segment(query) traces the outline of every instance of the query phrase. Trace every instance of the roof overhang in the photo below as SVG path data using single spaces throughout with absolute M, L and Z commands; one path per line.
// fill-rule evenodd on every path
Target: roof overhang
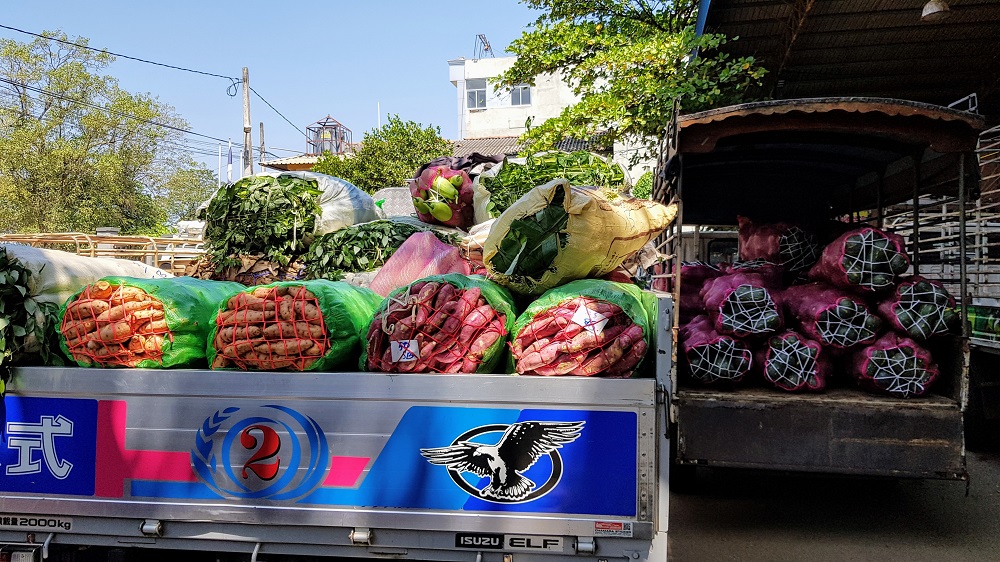
M 733 224 L 738 213 L 763 220 L 822 221 L 831 217 L 906 201 L 914 196 L 914 179 L 918 177 L 921 195 L 956 196 L 961 162 L 964 158 L 965 189 L 975 191 L 977 174 L 973 156 L 978 135 L 985 127 L 985 118 L 961 111 L 909 101 L 856 98 L 827 98 L 760 102 L 734 106 L 678 117 L 677 150 L 683 161 L 682 182 L 685 222 L 708 224 Z
M 921 22 L 921 12 L 926 0 L 713 0 L 700 0 L 697 31 L 723 33 L 732 40 L 723 47 L 734 56 L 754 56 L 768 72 L 761 87 L 749 92 L 752 99 L 776 98 L 783 99 L 846 95 L 905 99 L 946 106 L 973 93 L 977 94 L 981 114 L 1000 117 L 1000 2 L 993 0 L 949 0 L 951 17 L 939 22 Z

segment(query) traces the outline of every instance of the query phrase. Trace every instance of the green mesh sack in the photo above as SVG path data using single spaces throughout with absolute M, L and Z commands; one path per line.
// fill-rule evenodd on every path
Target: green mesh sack
M 372 371 L 394 372 L 493 373 L 505 353 L 507 336 L 517 316 L 514 300 L 509 291 L 483 277 L 458 274 L 445 274 L 426 277 L 394 291 L 383 301 L 367 330 L 367 347 L 360 364 L 362 368 Z
M 129 277 L 107 277 L 87 286 L 67 300 L 60 309 L 60 344 L 62 351 L 82 366 L 157 368 L 205 366 L 205 342 L 212 327 L 211 321 L 219 303 L 244 288 L 237 283 L 181 277 L 161 279 L 145 279 Z
M 547 291 L 527 308 L 516 321 L 512 330 L 512 369 L 520 374 L 549 376 L 568 375 L 625 378 L 632 377 L 654 342 L 657 308 L 656 296 L 633 285 L 599 280 L 577 280 Z
M 213 369 L 327 371 L 353 364 L 360 349 L 359 333 L 368 325 L 374 311 L 382 299 L 375 292 L 339 281 L 312 280 L 279 282 L 248 289 L 216 304 L 207 353 Z

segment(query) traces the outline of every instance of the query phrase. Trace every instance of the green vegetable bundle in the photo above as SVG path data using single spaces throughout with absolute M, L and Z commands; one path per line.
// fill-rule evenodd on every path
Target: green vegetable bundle
M 310 279 L 321 279 L 340 280 L 345 273 L 358 273 L 373 270 L 382 266 L 411 235 L 427 229 L 408 223 L 389 220 L 379 220 L 348 227 L 319 237 L 313 242 L 306 256 L 306 277 Z M 433 230 L 435 235 L 445 243 L 456 244 L 457 236 L 449 235 Z
M 480 175 L 478 179 L 490 192 L 490 212 L 496 216 L 506 210 L 530 190 L 557 178 L 565 178 L 572 185 L 619 188 L 625 184 L 625 173 L 621 166 L 592 153 L 581 151 L 569 153 L 557 151 L 552 151 L 529 156 L 525 158 L 505 159 L 501 165 Z
M 51 302 L 41 302 L 36 300 L 29 290 L 29 280 L 33 273 L 13 256 L 9 255 L 5 247 L 0 246 L 0 396 L 2 396 L 7 378 L 6 372 L 18 359 L 25 349 L 27 339 L 32 336 L 40 345 L 41 359 L 47 364 L 58 358 L 54 345 L 55 340 L 54 327 L 58 321 L 58 306 Z
M 219 190 L 207 207 L 205 232 L 207 252 L 217 269 L 240 265 L 237 256 L 245 254 L 262 254 L 269 260 L 285 265 L 293 258 L 304 253 L 313 234 L 317 216 L 321 214 L 319 199 L 321 192 L 315 180 L 283 175 L 275 177 L 263 175 L 244 178 Z

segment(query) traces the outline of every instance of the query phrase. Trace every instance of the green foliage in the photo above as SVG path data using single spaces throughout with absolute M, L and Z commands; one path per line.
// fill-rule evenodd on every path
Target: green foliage
M 609 162 L 597 155 L 584 151 L 568 153 L 559 151 L 550 151 L 545 153 L 526 156 L 525 164 L 518 164 L 506 159 L 495 176 L 482 176 L 481 181 L 490 192 L 490 210 L 492 214 L 499 215 L 534 187 L 544 184 L 556 178 L 565 178 L 573 185 L 605 187 L 619 187 L 624 184 L 625 173 L 619 164 Z
M 43 364 L 63 364 L 57 350 L 58 343 L 55 328 L 58 324 L 58 306 L 54 303 L 36 301 L 28 290 L 31 272 L 9 255 L 4 247 L 0 245 L 0 396 L 3 395 L 5 384 L 9 377 L 9 369 L 24 352 L 26 338 L 33 338 L 39 346 L 39 353 Z
M 317 201 L 321 193 L 315 181 L 284 175 L 279 177 L 263 176 L 250 176 L 223 187 L 211 201 L 206 211 L 206 228 L 205 232 L 207 253 L 219 272 L 227 266 L 237 266 L 242 263 L 236 256 L 250 254 L 263 254 L 269 260 L 287 266 L 292 259 L 303 254 L 313 238 L 315 219 L 322 211 Z
M 653 182 L 653 171 L 646 171 L 637 181 L 632 190 L 632 196 L 639 198 L 648 199 L 652 196 Z
M 38 38 L 28 44 L 0 38 L 0 229 L 13 232 L 92 231 L 99 226 L 118 227 L 123 234 L 162 234 L 167 216 L 156 196 L 176 165 L 176 150 L 183 133 L 142 122 L 154 121 L 182 128 L 186 124 L 172 113 L 172 109 L 147 94 L 133 94 L 121 89 L 114 78 L 101 73 L 115 58 L 105 53 Z M 45 32 L 45 36 L 86 46 L 86 38 L 71 39 L 61 32 Z
M 512 222 L 507 235 L 503 238 L 490 264 L 497 270 L 507 276 L 537 278 L 548 269 L 568 240 L 568 235 L 564 232 L 570 217 L 563 206 L 565 195 L 562 190 L 557 190 L 550 204 L 533 215 Z
M 381 220 L 352 226 L 324 235 L 314 241 L 310 248 L 305 261 L 307 279 L 321 278 L 333 280 L 340 280 L 345 273 L 356 273 L 370 271 L 382 266 L 411 235 L 424 229 L 413 225 L 386 220 Z M 444 242 L 450 244 L 457 243 L 456 236 L 443 234 L 432 230 L 436 236 Z
M 763 77 L 763 70 L 756 68 L 752 57 L 732 58 L 718 50 L 727 41 L 723 36 L 710 34 L 696 37 L 694 31 L 697 4 L 696 0 L 521 0 L 524 4 L 543 12 L 530 29 L 507 48 L 518 57 L 514 65 L 496 80 L 496 86 L 508 88 L 519 83 L 532 83 L 539 74 L 550 73 L 562 76 L 580 98 L 579 102 L 564 109 L 560 115 L 530 129 L 521 138 L 527 154 L 551 148 L 565 138 L 589 138 L 599 131 L 607 131 L 606 141 L 624 140 L 645 143 L 648 153 L 636 152 L 635 161 L 651 155 L 671 116 L 673 99 L 679 98 L 685 111 L 690 112 L 738 102 L 747 86 Z
M 163 186 L 157 200 L 166 213 L 167 223 L 173 225 L 179 221 L 196 219 L 196 210 L 202 203 L 210 198 L 217 187 L 216 174 L 199 163 L 191 160 L 182 167 L 173 172 Z
M 370 193 L 386 187 L 408 186 L 407 181 L 413 177 L 420 166 L 438 157 L 451 155 L 453 150 L 451 142 L 441 138 L 440 128 L 402 120 L 396 115 L 392 115 L 382 127 L 366 133 L 359 147 L 353 154 L 347 156 L 325 153 L 311 171 L 342 178 Z

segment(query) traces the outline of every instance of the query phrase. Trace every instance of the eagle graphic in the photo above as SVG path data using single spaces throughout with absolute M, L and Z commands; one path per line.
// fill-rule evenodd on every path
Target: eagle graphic
M 482 497 L 503 500 L 520 500 L 526 498 L 535 487 L 535 483 L 519 473 L 528 470 L 543 454 L 548 454 L 577 439 L 585 422 L 557 422 L 525 421 L 510 425 L 496 444 L 492 445 L 464 441 L 445 447 L 421 449 L 420 453 L 432 464 L 447 466 L 449 470 L 473 473 L 481 477 L 489 477 L 490 481 L 480 492 Z

